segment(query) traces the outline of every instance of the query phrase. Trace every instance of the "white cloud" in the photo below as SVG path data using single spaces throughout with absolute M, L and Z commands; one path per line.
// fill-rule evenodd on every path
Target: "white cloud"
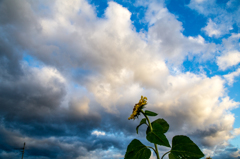
M 219 37 L 217 36 L 221 35 L 221 31 L 219 30 L 217 25 L 215 24 L 217 23 L 212 22 L 212 21 L 210 18 L 209 20 L 206 27 L 201 29 L 204 30 L 208 35 L 208 36 L 212 37 L 213 36 Z
M 239 40 L 240 38 L 240 33 L 237 34 L 233 33 L 232 32 L 231 36 L 225 39 L 225 37 L 222 41 L 222 43 L 224 47 L 224 52 L 228 51 L 239 50 L 240 50 Z
M 236 50 L 232 51 L 230 51 L 226 54 L 219 57 L 217 57 L 217 65 L 219 66 L 220 70 L 225 70 L 230 67 L 238 64 L 239 62 L 240 64 L 240 52 Z
M 94 131 L 90 134 L 98 136 L 102 136 L 106 135 L 105 132 L 103 132 L 95 130 L 96 131 Z
M 187 55 L 200 55 L 203 60 L 209 58 L 211 53 L 215 52 L 215 44 L 206 43 L 203 38 L 199 35 L 196 37 L 185 37 L 182 33 L 183 30 L 182 23 L 178 21 L 175 15 L 170 13 L 166 7 L 161 3 L 153 2 L 149 4 L 148 9 L 146 13 L 146 20 L 149 22 L 150 26 L 148 33 L 148 44 L 153 48 L 157 50 L 161 55 L 165 59 L 169 62 L 175 65 L 183 64 L 182 63 L 184 59 Z M 204 56 L 200 54 L 204 52 Z
M 194 41 L 195 42 L 203 45 L 205 43 L 205 39 L 200 35 L 197 36 L 199 37 L 194 38 L 196 37 L 193 37 L 189 36 L 188 39 Z
M 235 130 L 234 128 L 233 135 L 236 136 L 240 135 L 240 128 L 236 128 Z
M 162 4 L 156 3 L 150 3 L 146 18 L 150 22 L 151 26 L 148 33 L 147 42 L 143 40 L 139 34 L 134 31 L 130 19 L 131 13 L 120 5 L 114 2 L 109 2 L 109 6 L 106 11 L 104 19 L 99 19 L 94 16 L 93 9 L 86 3 L 76 1 L 72 10 L 59 1 L 55 5 L 56 9 L 54 19 L 46 18 L 40 19 L 43 31 L 42 34 L 48 39 L 48 43 L 53 43 L 58 40 L 59 45 L 55 45 L 58 59 L 54 59 L 51 51 L 45 54 L 45 62 L 54 63 L 57 68 L 58 63 L 67 67 L 77 67 L 84 69 L 93 70 L 92 74 L 86 76 L 84 81 L 76 80 L 80 85 L 84 85 L 97 101 L 107 112 L 119 114 L 127 103 L 132 103 L 133 98 L 137 100 L 140 95 L 148 94 L 149 102 L 149 108 L 160 110 L 161 117 L 167 117 L 174 126 L 182 132 L 187 133 L 193 133 L 199 130 L 206 131 L 212 127 L 216 128 L 216 134 L 209 136 L 204 136 L 202 139 L 209 144 L 217 144 L 230 138 L 229 132 L 234 121 L 233 114 L 227 114 L 228 110 L 236 107 L 237 103 L 224 96 L 224 81 L 217 77 L 209 78 L 188 73 L 179 73 L 175 75 L 171 75 L 164 59 L 172 60 L 180 64 L 188 52 L 196 53 L 205 52 L 210 47 L 201 36 L 193 37 L 184 37 L 182 33 L 182 25 Z M 87 103 L 73 108 L 84 110 L 85 114 L 89 113 L 89 107 Z M 77 15 L 77 11 L 84 6 L 88 6 L 89 10 L 83 12 Z M 37 50 L 34 55 L 43 59 Z M 41 40 L 41 45 L 47 46 Z M 177 123 L 172 122 L 176 119 Z M 96 132 L 93 134 L 101 134 Z M 74 103 L 81 103 L 80 101 Z
M 39 86 L 45 89 L 48 89 L 49 91 L 50 92 L 57 93 L 62 91 L 62 88 L 58 86 L 61 85 L 65 87 L 67 85 L 67 81 L 63 75 L 55 68 L 51 67 L 46 67 L 48 66 L 38 68 L 36 67 L 30 67 L 24 64 L 21 66 L 23 67 L 25 76 L 24 76 L 18 80 L 18 84 L 25 85 L 32 85 Z M 36 94 L 37 97 L 38 93 L 39 92 L 34 92 L 34 88 L 32 88 L 31 91 L 32 94 Z
M 224 78 L 227 80 L 228 84 L 228 85 L 232 86 L 232 85 L 234 82 L 234 78 L 240 75 L 240 68 L 239 68 L 234 72 L 230 73 L 226 75 L 224 75 Z
M 59 0 L 54 2 L 51 9 L 53 13 L 52 17 L 36 15 L 35 19 L 42 29 L 38 30 L 20 30 L 19 32 L 29 37 L 16 35 L 16 42 L 30 54 L 35 57 L 46 65 L 51 65 L 54 69 L 47 67 L 40 69 L 36 68 L 35 72 L 37 84 L 46 84 L 54 90 L 59 91 L 61 90 L 50 82 L 57 81 L 62 84 L 68 86 L 74 83 L 85 88 L 85 92 L 76 91 L 74 88 L 68 89 L 67 103 L 70 107 L 65 107 L 84 117 L 90 114 L 92 108 L 116 116 L 120 115 L 124 116 L 127 109 L 131 114 L 133 104 L 138 101 L 141 95 L 147 96 L 149 100 L 148 109 L 152 109 L 159 113 L 162 118 L 167 118 L 172 128 L 172 133 L 190 134 L 200 139 L 199 143 L 203 143 L 208 146 L 217 145 L 232 138 L 231 132 L 235 117 L 229 111 L 240 104 L 230 99 L 226 94 L 226 90 L 224 87 L 224 80 L 218 76 L 209 78 L 202 74 L 198 75 L 190 72 L 185 73 L 180 71 L 177 66 L 182 64 L 183 60 L 187 55 L 203 53 L 205 57 L 209 56 L 216 49 L 214 44 L 206 43 L 202 36 L 190 37 L 185 37 L 182 33 L 183 30 L 182 23 L 178 21 L 174 15 L 170 13 L 164 5 L 154 2 L 149 5 L 146 18 L 151 25 L 146 39 L 142 39 L 141 33 L 136 33 L 130 20 L 131 14 L 127 9 L 114 2 L 108 2 L 109 5 L 105 12 L 105 18 L 97 18 L 93 7 L 84 0 L 77 0 L 67 3 Z M 224 69 L 236 64 L 235 52 L 230 52 L 226 56 L 222 56 L 218 58 L 220 68 Z M 105 135 L 105 131 L 92 131 L 92 135 Z M 172 73 L 171 70 L 178 70 L 177 73 Z M 170 60 L 174 66 L 168 65 Z M 110 124 L 116 124 L 112 120 Z

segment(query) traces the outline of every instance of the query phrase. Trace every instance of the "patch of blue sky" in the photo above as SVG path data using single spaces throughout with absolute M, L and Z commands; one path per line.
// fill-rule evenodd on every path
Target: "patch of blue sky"
M 230 144 L 234 145 L 235 147 L 239 149 L 240 147 L 240 136 L 238 136 L 235 138 L 230 140 Z
M 233 1 L 227 0 L 216 0 L 216 5 L 217 3 L 218 7 L 220 7 L 224 9 L 230 13 L 235 11 L 239 9 L 240 5 L 240 1 L 238 0 L 231 0 Z M 229 3 L 227 2 L 231 2 L 231 6 L 230 4 L 231 7 L 228 7 L 228 5 Z
M 240 135 L 239 135 L 234 138 L 229 140 L 230 144 L 231 144 L 237 147 L 238 148 L 240 148 Z M 240 126 L 239 122 L 235 122 L 239 119 L 239 117 L 235 115 L 235 119 L 234 128 L 240 128 Z M 239 112 L 238 113 L 239 115 Z
M 147 8 L 146 8 L 142 6 L 139 7 L 133 8 L 132 7 L 132 12 L 133 10 L 131 17 L 131 21 L 132 21 L 134 26 L 135 26 L 137 32 L 144 31 L 148 31 L 148 24 L 144 19 Z
M 240 7 L 240 1 L 238 0 L 233 1 L 235 0 L 231 1 L 231 7 L 228 7 L 225 9 L 229 12 L 233 12 L 237 11 Z
M 206 42 L 218 44 L 221 44 L 223 39 L 225 39 L 231 36 L 231 33 L 238 33 L 239 31 L 238 25 L 235 23 L 232 25 L 233 29 L 229 31 L 229 34 L 226 34 L 219 37 L 215 37 L 217 36 L 210 37 L 204 32 L 203 28 L 207 26 L 208 20 L 210 18 L 214 18 L 217 16 L 215 15 L 211 15 L 207 17 L 204 15 L 199 13 L 195 10 L 190 9 L 188 6 L 190 0 L 176 1 L 178 0 L 170 0 L 166 1 L 166 6 L 169 11 L 170 12 L 175 15 L 178 21 L 182 22 L 183 30 L 182 34 L 188 37 L 189 36 L 197 37 L 196 36 L 200 35 L 204 38 Z M 226 2 L 218 2 L 222 5 L 226 5 Z
M 137 32 L 144 31 L 148 31 L 148 24 L 144 19 L 147 8 L 146 7 L 133 5 L 135 2 L 135 0 L 129 1 L 115 0 L 114 2 L 118 3 L 119 4 L 128 9 L 131 13 L 131 20 Z M 108 6 L 108 4 L 109 0 L 97 0 L 99 1 L 92 0 L 88 0 L 88 1 L 90 4 L 95 6 L 96 10 L 97 17 L 102 18 L 104 18 L 104 14 L 106 9 Z
M 240 29 L 237 24 L 238 23 L 234 23 L 232 27 L 234 28 L 230 30 L 230 33 L 240 33 Z M 239 25 L 240 25 L 240 24 L 239 23 Z
M 81 84 L 85 79 L 86 81 L 86 77 L 90 76 L 93 72 L 90 70 L 79 68 L 75 68 L 70 70 L 71 71 L 71 75 L 72 75 L 74 79 L 78 79 L 77 81 L 79 82 L 73 82 L 72 85 L 74 88 L 80 89 L 86 91 L 88 90 Z
M 101 18 L 105 17 L 104 16 L 105 11 L 108 6 L 108 0 L 96 0 L 98 1 L 94 0 L 88 0 L 89 4 L 93 5 L 96 9 L 96 11 L 97 17 Z
M 182 33 L 186 36 L 192 36 L 194 37 L 199 35 L 204 36 L 203 31 L 202 33 L 201 29 L 206 26 L 207 22 L 207 18 L 203 15 L 199 14 L 197 11 L 190 9 L 187 5 L 189 4 L 190 0 L 185 0 L 181 1 L 175 0 L 170 0 L 166 1 L 166 6 L 170 13 L 174 14 L 176 17 L 178 21 L 182 22 L 183 29 L 184 29 Z
M 226 3 L 230 0 L 216 0 L 216 3 L 220 5 L 226 5 Z
M 50 7 L 48 5 L 44 5 L 43 3 L 39 4 L 38 9 L 38 10 L 43 11 L 50 11 Z
M 73 88 L 74 86 L 74 88 L 82 91 L 87 93 L 87 90 L 84 86 L 77 83 L 73 83 L 71 84 Z
M 217 75 L 220 76 L 227 75 L 227 74 L 232 72 L 237 71 L 238 68 L 240 68 L 240 63 L 234 66 L 232 66 L 228 68 L 225 70 L 220 70 L 218 66 L 215 61 L 215 60 L 212 61 L 208 60 L 204 62 L 199 62 L 199 60 L 197 56 L 195 56 L 191 59 L 190 60 L 187 56 L 186 58 L 182 65 L 183 67 L 183 72 L 191 72 L 197 74 L 201 73 L 205 73 L 206 76 L 211 78 L 212 77 Z
M 228 94 L 232 97 L 234 98 L 231 98 L 235 100 L 234 101 L 240 102 L 239 87 L 240 89 L 240 76 L 234 78 L 234 82 L 233 85 L 228 88 L 229 92 Z M 239 126 L 240 128 L 240 125 Z
M 201 73 L 205 73 L 207 77 L 212 77 L 216 75 L 224 75 L 224 72 L 219 72 L 217 64 L 215 62 L 211 61 L 201 62 L 200 64 L 198 57 L 195 56 L 191 59 L 190 59 L 187 57 L 185 61 L 184 61 L 182 65 L 183 65 L 183 71 L 185 72 L 189 72 L 197 74 Z
M 133 22 L 134 27 L 135 27 L 137 32 L 144 31 L 148 31 L 148 23 L 145 19 L 145 14 L 147 10 L 147 7 L 139 5 L 134 5 L 136 2 L 136 0 L 126 1 L 118 0 L 116 0 L 114 1 L 120 4 L 124 7 L 126 8 L 132 13 L 131 17 L 131 21 Z
M 23 56 L 22 61 L 26 64 L 31 67 L 42 68 L 43 67 L 43 63 L 39 61 L 35 58 L 32 56 L 28 54 L 24 53 Z

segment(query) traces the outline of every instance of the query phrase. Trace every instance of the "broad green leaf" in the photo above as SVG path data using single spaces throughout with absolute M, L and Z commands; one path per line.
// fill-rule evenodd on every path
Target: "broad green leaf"
M 148 127 L 146 132 L 147 136 L 148 137 L 146 137 L 149 142 L 164 146 L 169 147 L 170 147 L 169 141 L 168 140 L 164 134 L 163 131 L 164 133 L 162 126 L 156 123 L 152 125 L 153 131 L 150 131 L 150 127 Z
M 157 116 L 158 114 L 157 113 L 146 110 L 145 113 L 145 115 L 150 116 Z
M 140 122 L 140 124 L 136 127 L 137 135 L 138 133 L 138 129 L 141 125 L 146 124 L 147 126 L 146 118 L 143 118 Z
M 162 133 L 166 133 L 167 132 L 169 128 L 169 124 L 163 119 L 160 118 L 156 120 L 151 123 L 152 127 L 160 127 L 158 128 L 162 130 L 160 130 Z M 147 132 L 147 134 L 150 130 L 150 127 L 148 125 Z M 159 126 L 156 126 L 157 125 Z
M 152 122 L 152 126 L 153 125 L 157 124 L 162 126 L 163 130 L 163 133 L 166 133 L 167 132 L 169 128 L 169 124 L 163 119 L 160 118 Z
M 172 143 L 172 147 L 170 155 L 169 153 L 169 158 L 171 159 L 199 159 L 203 157 L 204 157 L 204 155 L 197 145 L 192 141 L 189 137 L 181 135 L 180 135 L 173 137 Z M 171 158 L 170 157 L 171 155 Z
M 149 159 L 151 155 L 151 153 L 150 149 L 149 149 L 138 140 L 137 139 L 133 139 L 135 140 L 131 140 L 133 141 L 128 145 L 126 154 L 125 155 L 124 159 Z
M 171 152 L 169 155 L 169 159 L 178 159 L 176 158 L 175 157 Z

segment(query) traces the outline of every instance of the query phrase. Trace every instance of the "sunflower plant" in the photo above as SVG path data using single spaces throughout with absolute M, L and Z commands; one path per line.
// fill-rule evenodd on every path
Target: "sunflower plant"
M 154 112 L 146 110 L 145 111 L 143 110 L 145 106 L 147 103 L 147 97 L 145 97 L 141 96 L 141 98 L 138 103 L 134 105 L 133 111 L 131 115 L 128 119 L 134 119 L 138 118 L 142 113 L 144 117 L 136 128 L 137 135 L 138 134 L 138 130 L 141 125 L 145 124 L 148 126 L 146 132 L 146 138 L 149 142 L 154 144 L 154 147 L 148 146 L 147 146 L 142 143 L 137 139 L 133 139 L 127 148 L 124 159 L 149 159 L 151 155 L 151 148 L 155 153 L 158 159 L 160 159 L 160 158 L 157 145 L 163 146 L 171 148 L 171 150 L 162 155 L 161 159 L 165 158 L 163 157 L 168 154 L 169 159 L 199 159 L 203 157 L 204 157 L 204 155 L 197 145 L 188 137 L 183 135 L 177 135 L 173 137 L 172 141 L 172 145 L 170 145 L 168 140 L 165 135 L 169 128 L 169 124 L 163 119 L 160 118 L 155 120 L 156 121 L 150 122 L 148 115 L 149 116 L 157 116 L 158 114 Z

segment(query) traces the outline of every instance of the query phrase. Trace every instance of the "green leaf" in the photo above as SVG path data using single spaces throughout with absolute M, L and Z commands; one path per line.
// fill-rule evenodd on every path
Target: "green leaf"
M 145 115 L 150 116 L 157 116 L 158 114 L 157 113 L 146 110 L 145 113 Z
M 148 125 L 146 121 L 146 118 L 143 118 L 140 122 L 140 124 L 136 127 L 137 135 L 138 133 L 138 129 L 141 125 L 145 124 Z
M 133 139 L 135 140 L 131 140 L 133 141 L 128 145 L 126 154 L 125 155 L 124 159 L 149 159 L 151 155 L 151 153 L 150 149 L 149 149 L 138 140 L 137 139 Z
M 170 159 L 183 159 L 181 158 L 188 159 L 199 159 L 203 157 L 204 157 L 204 155 L 197 145 L 192 141 L 189 137 L 181 135 L 176 135 L 178 136 L 173 137 L 172 144 L 172 148 L 170 152 L 169 157 Z M 170 157 L 171 155 L 171 158 Z
M 150 131 L 150 127 L 148 127 L 146 132 L 147 136 L 148 137 L 146 137 L 149 142 L 164 146 L 169 147 L 170 147 L 169 141 L 168 140 L 164 134 L 163 127 L 160 125 L 156 123 L 152 125 L 153 131 Z
M 171 152 L 169 155 L 169 159 L 176 159 L 178 158 L 175 158 L 173 154 Z
M 162 126 L 163 130 L 163 133 L 166 133 L 167 132 L 169 128 L 169 124 L 163 119 L 160 118 L 152 122 L 152 126 L 153 125 L 157 124 Z

